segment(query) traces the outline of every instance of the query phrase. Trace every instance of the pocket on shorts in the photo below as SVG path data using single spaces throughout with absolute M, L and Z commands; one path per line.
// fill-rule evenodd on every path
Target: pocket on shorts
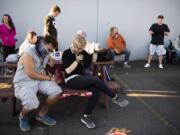
M 157 47 L 156 45 L 150 44 L 149 51 L 150 55 L 154 55 L 156 53 Z
M 164 45 L 160 45 L 157 47 L 157 51 L 156 51 L 158 55 L 163 55 L 167 52 L 166 51 L 164 47 Z
M 21 86 L 17 85 L 19 84 L 14 84 L 14 89 L 15 97 L 19 99 L 20 97 L 19 93 L 20 93 Z

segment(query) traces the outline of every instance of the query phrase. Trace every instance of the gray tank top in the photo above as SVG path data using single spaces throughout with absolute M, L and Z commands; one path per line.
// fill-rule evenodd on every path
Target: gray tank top
M 48 56 L 46 56 L 44 60 L 42 60 L 39 58 L 35 49 L 35 47 L 32 47 L 28 49 L 23 52 L 23 53 L 27 53 L 31 55 L 33 58 L 33 60 L 35 64 L 35 69 L 34 67 L 35 72 L 39 73 L 43 70 L 44 70 L 48 62 Z M 25 73 L 24 69 L 24 65 L 20 62 L 18 62 L 17 68 L 14 78 L 13 82 L 16 83 L 27 81 L 33 81 L 33 79 L 32 79 Z

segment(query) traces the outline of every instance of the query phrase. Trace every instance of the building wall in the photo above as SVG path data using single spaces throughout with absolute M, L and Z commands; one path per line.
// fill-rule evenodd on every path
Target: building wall
M 164 21 L 168 24 L 171 31 L 171 34 L 165 39 L 167 40 L 171 38 L 178 37 L 176 36 L 180 34 L 180 0 L 126 0 L 100 0 L 99 3 L 99 34 L 99 38 L 98 38 L 101 43 L 105 44 L 104 39 L 106 38 L 108 34 L 107 32 L 111 26 L 118 26 L 120 33 L 123 35 L 127 42 L 127 46 L 131 49 L 132 55 L 131 59 L 145 59 L 148 53 L 148 45 L 150 41 L 150 37 L 148 31 L 151 24 L 155 22 L 156 18 L 159 14 L 163 14 L 165 16 L 165 20 Z
M 17 48 L 24 39 L 28 30 L 35 30 L 39 35 L 43 35 L 43 19 L 48 13 L 52 4 L 57 4 L 61 7 L 62 13 L 56 20 L 59 35 L 58 39 L 60 44 L 59 48 L 62 50 L 66 49 L 72 41 L 73 36 L 76 31 L 80 29 L 86 30 L 88 35 L 87 37 L 89 41 L 96 41 L 101 43 L 106 48 L 106 39 L 109 33 L 109 28 L 112 26 L 117 26 L 120 32 L 126 40 L 128 49 L 131 49 L 132 55 L 131 60 L 147 59 L 146 58 L 148 51 L 148 44 L 150 40 L 150 37 L 148 33 L 148 30 L 151 24 L 155 22 L 158 14 L 163 14 L 165 17 L 165 22 L 170 26 L 171 34 L 166 39 L 177 37 L 180 33 L 180 0 L 139 0 L 77 0 L 15 0 L 0 0 L 0 17 L 3 13 L 7 13 L 11 15 L 13 19 L 17 29 L 17 39 L 18 37 Z

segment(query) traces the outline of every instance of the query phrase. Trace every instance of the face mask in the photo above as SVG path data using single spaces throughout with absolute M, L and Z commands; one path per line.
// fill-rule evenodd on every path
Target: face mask
M 49 53 L 45 47 L 44 39 L 42 38 L 43 39 L 39 39 L 35 46 L 35 48 L 39 57 L 44 58 L 49 54 Z

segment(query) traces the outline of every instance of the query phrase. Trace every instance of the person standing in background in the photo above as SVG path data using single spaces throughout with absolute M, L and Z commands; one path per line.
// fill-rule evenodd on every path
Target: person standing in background
M 152 24 L 149 30 L 149 32 L 152 37 L 149 49 L 149 53 L 148 62 L 143 66 L 146 68 L 150 67 L 151 59 L 152 61 L 152 57 L 156 52 L 159 58 L 159 68 L 162 69 L 163 69 L 162 61 L 163 59 L 163 54 L 165 53 L 164 44 L 164 36 L 168 36 L 168 35 L 170 31 L 168 25 L 167 25 L 163 23 L 164 17 L 163 15 L 159 15 L 157 18 L 157 23 Z
M 61 12 L 60 7 L 56 5 L 54 5 L 53 7 L 52 5 L 49 15 L 45 17 L 44 24 L 44 37 L 45 35 L 49 35 L 53 36 L 57 41 L 57 39 L 58 34 L 55 21 L 55 17 L 57 17 Z
M 11 15 L 5 14 L 4 14 L 2 18 L 2 24 L 0 26 L 0 38 L 2 41 L 3 58 L 4 63 L 5 62 L 8 55 L 15 53 L 15 43 L 16 29 L 12 20 L 10 16 Z

